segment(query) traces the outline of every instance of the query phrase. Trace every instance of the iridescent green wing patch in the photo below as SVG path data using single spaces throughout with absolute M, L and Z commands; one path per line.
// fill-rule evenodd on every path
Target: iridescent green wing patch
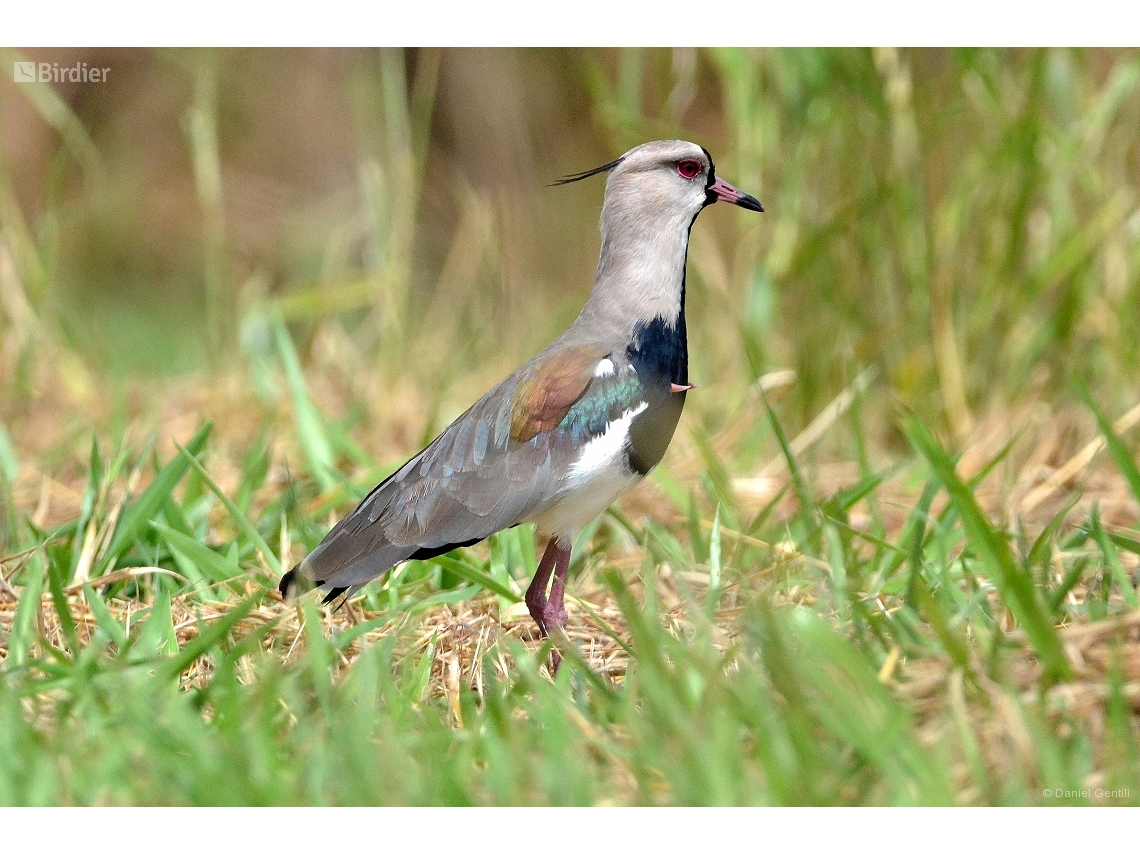
M 559 427 L 590 384 L 599 361 L 606 356 L 606 352 L 599 347 L 583 345 L 566 349 L 552 355 L 534 369 L 519 385 L 515 392 L 511 413 L 511 439 L 524 444 L 539 435 Z
M 585 441 L 606 431 L 610 423 L 621 417 L 623 413 L 637 405 L 643 398 L 643 387 L 635 372 L 629 367 L 619 373 L 596 378 L 585 393 L 573 404 L 557 427 L 560 433 L 569 434 L 573 442 Z

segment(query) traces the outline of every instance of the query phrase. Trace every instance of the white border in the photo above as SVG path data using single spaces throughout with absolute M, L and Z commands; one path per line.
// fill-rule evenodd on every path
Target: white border
M 1078 5 L 1047 0 L 958 0 L 952 3 L 921 3 L 908 0 L 667 0 L 627 2 L 592 0 L 537 5 L 519 0 L 436 0 L 427 4 L 396 0 L 325 0 L 319 4 L 250 3 L 239 0 L 208 0 L 171 6 L 158 13 L 153 3 L 121 0 L 19 0 L 6 4 L 0 38 L 6 46 L 356 46 L 360 45 L 525 46 L 668 46 L 725 44 L 766 46 L 845 45 L 954 46 L 1113 45 L 1138 33 L 1124 18 L 1137 19 L 1126 3 L 1086 0 Z

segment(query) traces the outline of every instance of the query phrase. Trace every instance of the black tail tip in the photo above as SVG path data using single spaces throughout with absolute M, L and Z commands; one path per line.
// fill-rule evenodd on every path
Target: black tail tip
M 302 584 L 301 565 L 299 564 L 281 577 L 278 589 L 283 599 L 287 599 L 303 588 Z
M 306 592 L 313 588 L 314 584 L 309 575 L 300 563 L 281 577 L 278 589 L 283 599 L 287 599 Z M 327 593 L 322 602 L 328 604 L 349 590 L 348 586 L 328 588 Z

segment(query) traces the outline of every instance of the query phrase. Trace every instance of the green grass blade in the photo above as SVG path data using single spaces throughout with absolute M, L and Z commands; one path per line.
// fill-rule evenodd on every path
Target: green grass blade
M 145 654 L 172 655 L 176 654 L 179 648 L 176 634 L 174 629 L 170 595 L 164 587 L 160 587 L 156 593 L 154 601 L 149 613 L 142 625 L 141 632 L 134 649 Z
M 255 595 L 241 600 L 225 615 L 209 624 L 207 628 L 172 657 L 161 664 L 160 671 L 167 679 L 175 679 L 198 658 L 219 647 L 236 625 L 263 600 L 260 596 Z M 268 631 L 272 624 L 266 624 L 259 631 Z
M 257 529 L 247 517 L 217 484 L 188 448 L 184 448 L 175 441 L 175 445 L 188 463 L 198 474 L 226 508 L 236 525 L 246 534 L 261 553 L 265 561 L 278 576 L 282 573 L 280 562 Z
M 5 664 L 6 669 L 18 668 L 27 664 L 34 644 L 38 636 L 39 620 L 39 613 L 44 582 L 47 570 L 41 557 L 38 553 L 30 558 L 23 574 L 23 585 L 8 639 L 8 652 Z
M 1092 400 L 1086 389 L 1082 385 L 1078 387 L 1078 393 L 1093 414 L 1115 464 L 1127 481 L 1132 494 L 1136 501 L 1140 504 L 1140 470 L 1127 448 L 1113 429 L 1112 425 Z
M 284 322 L 278 314 L 274 314 L 270 319 L 279 356 L 284 367 L 293 403 L 299 439 L 310 474 L 324 492 L 339 484 L 339 479 L 335 474 L 333 447 L 327 428 L 309 393 L 295 348 Z
M 99 593 L 88 584 L 84 583 L 84 598 L 94 617 L 97 625 L 111 640 L 121 650 L 128 645 L 128 637 L 119 621 L 114 618 Z
M 956 666 L 968 672 L 970 668 L 969 645 L 964 633 L 955 629 L 934 595 L 919 583 L 914 589 L 915 608 L 924 616 Z
M 1056 614 L 1059 610 L 1065 598 L 1081 579 L 1089 563 L 1087 559 L 1083 558 L 1075 562 L 1065 575 L 1060 584 L 1048 594 L 1047 605 L 1049 613 Z
M 811 510 L 815 505 L 806 481 L 796 459 L 786 435 L 766 395 L 761 391 L 771 427 L 780 447 L 791 474 L 796 493 L 800 503 L 801 511 L 805 518 L 809 516 Z
M 1126 551 L 1136 555 L 1140 555 L 1140 540 L 1135 539 L 1119 533 L 1111 532 L 1108 535 L 1111 541 L 1118 547 Z
M 1111 575 L 1116 582 L 1126 606 L 1130 609 L 1135 609 L 1140 605 L 1135 587 L 1121 563 L 1114 544 L 1104 528 L 1100 518 L 1099 509 L 1094 506 L 1091 517 L 1090 527 L 1092 536 L 1100 548 L 1106 565 Z
M 912 443 L 928 461 L 946 490 L 963 523 L 970 544 L 981 562 L 988 567 L 1005 603 L 1028 635 L 1051 678 L 1066 679 L 1071 673 L 1055 627 L 1043 608 L 1033 584 L 1032 577 L 1018 566 L 1006 540 L 997 533 L 986 518 L 971 491 L 958 475 L 950 457 L 937 443 L 924 425 L 914 415 L 906 419 L 905 430 Z
M 718 504 L 714 517 L 709 539 L 709 563 L 710 584 L 709 595 L 710 601 L 714 601 L 721 586 L 722 564 L 721 523 L 720 506 Z
M 390 612 L 379 617 L 358 623 L 343 631 L 336 632 L 332 640 L 334 647 L 338 650 L 344 650 L 355 641 L 365 635 L 390 623 L 396 615 L 396 612 Z
M 163 467 L 135 502 L 128 506 L 120 517 L 113 536 L 105 554 L 111 560 L 118 556 L 130 542 L 153 518 L 169 497 L 186 472 L 189 465 L 188 460 L 193 460 L 204 448 L 213 426 L 212 422 L 206 422 L 186 445 L 182 452 Z
M 427 648 L 416 667 L 409 684 L 407 695 L 409 702 L 418 703 L 424 700 L 429 684 L 432 666 L 435 660 L 436 646 L 438 631 L 435 631 L 429 641 Z
M 1052 541 L 1060 525 L 1071 508 L 1071 504 L 1053 517 L 1034 541 L 1025 560 L 1025 564 L 1027 568 L 1047 565 L 1050 555 Z
M 241 567 L 199 541 L 165 525 L 152 521 L 151 527 L 160 534 L 172 551 L 180 552 L 212 581 L 223 583 L 228 582 L 242 575 Z
M 434 557 L 431 561 L 453 573 L 471 582 L 495 593 L 513 603 L 521 602 L 522 598 L 508 587 L 494 579 L 487 574 L 463 561 L 457 559 L 448 555 Z
M 15 479 L 19 468 L 19 463 L 11 440 L 7 430 L 2 422 L 0 422 L 0 482 L 12 483 Z
M 52 561 L 49 557 L 48 562 L 48 578 L 51 595 L 64 637 L 69 650 L 72 656 L 77 656 L 80 650 L 80 644 L 75 621 L 70 608 L 64 588 L 64 576 L 69 572 L 61 562 Z

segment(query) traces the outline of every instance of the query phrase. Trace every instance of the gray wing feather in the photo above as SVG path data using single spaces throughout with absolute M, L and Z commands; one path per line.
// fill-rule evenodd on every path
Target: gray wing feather
M 359 586 L 420 551 L 480 541 L 495 532 L 533 518 L 550 505 L 558 493 L 556 457 L 560 457 L 555 435 L 541 434 L 525 444 L 510 440 L 511 409 L 520 371 L 502 381 L 447 428 L 431 444 L 379 485 L 327 534 L 326 539 L 302 562 L 303 573 L 326 589 Z

